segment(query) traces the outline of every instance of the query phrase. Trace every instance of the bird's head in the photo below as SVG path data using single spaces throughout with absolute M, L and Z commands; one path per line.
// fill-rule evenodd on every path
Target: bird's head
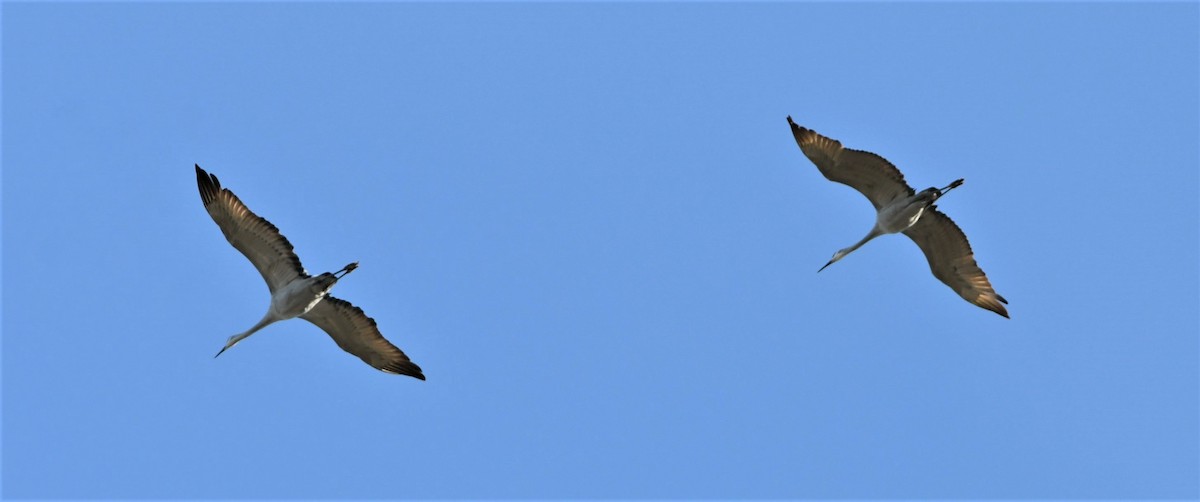
M 823 270 L 827 267 L 841 259 L 850 252 L 845 249 L 843 249 L 838 251 L 833 255 L 832 259 L 819 269 L 818 272 Z

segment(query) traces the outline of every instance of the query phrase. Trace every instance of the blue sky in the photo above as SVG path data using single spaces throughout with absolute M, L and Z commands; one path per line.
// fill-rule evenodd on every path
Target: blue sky
M 492 497 L 689 498 L 1194 498 L 1200 495 L 1200 229 L 1200 8 L 1197 4 L 559 3 L 505 4 L 158 4 L 4 3 L 3 8 L 3 496 L 15 498 L 431 498 Z M 424 368 L 428 382 L 380 373 L 342 352 L 318 328 L 298 319 L 273 325 L 214 360 L 226 337 L 252 326 L 268 307 L 267 289 L 248 261 L 227 244 L 200 204 L 192 166 L 198 162 L 287 235 L 310 272 L 331 271 L 357 259 L 362 266 L 334 290 L 376 319 L 383 333 Z M 964 229 L 995 288 L 1010 301 L 1011 321 L 970 305 L 932 277 L 918 248 L 901 235 L 880 238 L 818 275 L 821 264 L 869 231 L 875 213 L 854 190 L 826 181 L 794 145 L 787 116 L 847 145 L 885 155 L 917 189 L 967 179 L 938 205 Z

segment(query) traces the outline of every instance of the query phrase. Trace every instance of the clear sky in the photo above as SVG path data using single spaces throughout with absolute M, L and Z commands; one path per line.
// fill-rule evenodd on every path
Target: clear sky
M 583 3 L 479 4 L 156 4 L 4 3 L 3 8 L 3 497 L 206 498 L 714 497 L 723 498 L 1194 498 L 1200 496 L 1200 203 L 1200 5 L 1192 4 Z M 275 324 L 213 360 L 228 336 L 247 329 L 266 311 L 268 291 L 250 263 L 225 241 L 198 199 L 193 163 L 211 172 L 289 238 L 310 272 L 333 271 L 356 259 L 362 266 L 333 290 L 375 318 L 384 334 L 424 368 L 428 381 L 383 374 L 339 350 L 322 331 L 301 319 Z M 793 143 L 787 116 L 818 132 L 891 159 L 917 189 L 967 179 L 938 205 L 962 227 L 995 288 L 1010 301 L 1011 321 L 966 303 L 932 276 L 918 248 L 904 236 L 884 236 L 818 275 L 820 265 L 870 230 L 875 212 L 860 194 L 824 179 Z

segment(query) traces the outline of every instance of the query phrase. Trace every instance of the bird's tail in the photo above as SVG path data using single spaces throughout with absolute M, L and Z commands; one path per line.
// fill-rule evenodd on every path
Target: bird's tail
M 964 179 L 957 179 L 949 185 L 940 189 L 932 187 L 923 191 L 922 195 L 928 194 L 928 204 L 932 204 L 953 189 L 963 184 Z

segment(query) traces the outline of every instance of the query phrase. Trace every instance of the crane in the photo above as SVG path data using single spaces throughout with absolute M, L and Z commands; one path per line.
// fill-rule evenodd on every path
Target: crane
M 230 243 L 251 261 L 266 282 L 271 294 L 270 306 L 262 319 L 247 331 L 230 337 L 225 345 L 214 357 L 272 323 L 297 317 L 307 320 L 322 329 L 344 350 L 383 372 L 409 376 L 425 380 L 422 370 L 403 352 L 383 337 L 374 321 L 356 306 L 327 294 L 337 282 L 358 267 L 358 262 L 350 263 L 337 272 L 310 276 L 303 267 L 291 244 L 272 223 L 254 214 L 232 191 L 223 188 L 215 175 L 207 173 L 197 163 L 195 167 L 200 196 L 205 208 Z
M 906 183 L 901 172 L 887 160 L 873 153 L 843 148 L 841 143 L 798 125 L 788 115 L 787 119 L 798 146 L 827 179 L 850 186 L 867 197 L 877 211 L 876 223 L 865 237 L 851 246 L 837 251 L 819 272 L 880 235 L 903 232 L 917 244 L 926 256 L 933 275 L 970 303 L 1009 318 L 1006 308 L 1007 301 L 995 291 L 984 273 L 977 264 L 965 233 L 933 204 L 951 190 L 963 184 L 963 179 L 959 179 L 942 188 L 927 188 L 918 193 Z

